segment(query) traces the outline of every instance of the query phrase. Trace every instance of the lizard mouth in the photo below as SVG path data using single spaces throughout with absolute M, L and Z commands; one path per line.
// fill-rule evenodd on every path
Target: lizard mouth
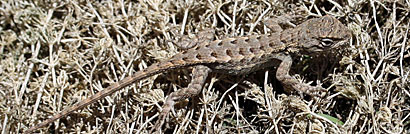
M 302 54 L 307 55 L 316 55 L 316 54 L 325 52 L 326 49 L 322 48 L 324 47 L 313 46 L 307 49 L 304 50 L 306 51 L 301 51 Z

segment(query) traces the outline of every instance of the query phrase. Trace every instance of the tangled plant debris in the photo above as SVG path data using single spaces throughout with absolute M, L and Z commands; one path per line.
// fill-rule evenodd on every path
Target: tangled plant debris
M 410 133 L 410 76 L 409 30 L 410 26 L 410 2 L 402 0 L 396 1 L 338 1 L 334 0 L 310 1 L 261 0 L 257 1 L 201 1 L 179 0 L 109 1 L 26 1 L 11 0 L 0 3 L 0 115 L 0 129 L 2 133 L 20 133 L 55 114 L 118 81 L 152 64 L 167 59 L 182 50 L 174 45 L 209 29 L 214 29 L 215 39 L 261 34 L 268 34 L 276 31 L 267 29 L 263 23 L 266 19 L 287 14 L 300 15 L 289 23 L 299 24 L 308 19 L 328 14 L 337 18 L 352 30 L 354 37 L 343 55 L 334 58 L 320 58 L 300 57 L 292 70 L 301 74 L 300 79 L 321 85 L 329 90 L 325 97 L 318 100 L 293 94 L 284 93 L 280 83 L 274 77 L 274 69 L 269 69 L 242 76 L 212 75 L 201 94 L 194 98 L 177 104 L 176 111 L 170 114 L 164 133 L 194 133 L 198 132 L 219 133 Z M 70 115 L 38 131 L 44 133 L 147 133 L 155 121 L 165 98 L 170 92 L 186 86 L 190 79 L 189 71 L 179 70 L 154 76 L 125 88 L 102 100 Z M 283 24 L 284 28 L 292 26 L 288 24 Z

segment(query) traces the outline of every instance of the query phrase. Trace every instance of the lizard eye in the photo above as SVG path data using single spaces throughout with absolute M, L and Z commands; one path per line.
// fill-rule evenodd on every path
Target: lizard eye
M 321 39 L 321 43 L 322 45 L 327 47 L 333 45 L 333 40 L 328 38 L 323 38 L 325 39 Z

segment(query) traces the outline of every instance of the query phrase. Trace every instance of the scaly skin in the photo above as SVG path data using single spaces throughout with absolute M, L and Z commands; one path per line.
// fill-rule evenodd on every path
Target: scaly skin
M 193 77 L 191 83 L 186 87 L 170 94 L 166 101 L 162 111 L 154 129 L 160 129 L 169 112 L 173 109 L 175 102 L 198 94 L 201 90 L 209 73 L 213 72 L 234 75 L 246 74 L 258 70 L 275 65 L 279 65 L 276 75 L 276 77 L 283 85 L 287 89 L 305 93 L 311 95 L 317 95 L 312 92 L 325 90 L 319 86 L 314 87 L 304 83 L 300 83 L 288 73 L 292 63 L 292 55 L 309 54 L 316 54 L 325 51 L 331 51 L 346 44 L 352 35 L 349 31 L 343 24 L 333 17 L 329 16 L 324 17 L 311 19 L 293 28 L 278 32 L 268 35 L 262 35 L 234 38 L 229 38 L 201 43 L 174 56 L 168 60 L 154 64 L 118 82 L 80 102 L 66 109 L 43 122 L 25 131 L 25 133 L 30 133 L 55 121 L 71 113 L 97 101 L 135 82 L 159 73 L 178 68 L 182 68 L 193 67 L 192 73 Z

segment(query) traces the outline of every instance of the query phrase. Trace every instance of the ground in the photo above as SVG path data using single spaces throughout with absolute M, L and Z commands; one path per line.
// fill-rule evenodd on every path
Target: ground
M 409 34 L 410 2 L 405 0 L 391 1 L 354 1 L 332 0 L 308 1 L 265 0 L 253 1 L 231 1 L 221 0 L 215 1 L 165 0 L 113 1 L 36 1 L 2 0 L 0 6 L 0 121 L 1 133 L 20 133 L 38 123 L 116 82 L 152 64 L 166 59 L 182 50 L 174 45 L 183 38 L 196 36 L 195 34 L 208 29 L 215 29 L 215 39 L 240 36 L 271 33 L 262 22 L 267 19 L 287 14 L 300 16 L 290 22 L 299 24 L 308 19 L 328 14 L 343 22 L 352 32 L 354 37 L 343 54 L 314 57 L 300 56 L 292 68 L 292 74 L 297 74 L 306 82 L 312 81 L 312 85 L 320 84 L 329 90 L 324 98 L 315 98 L 286 93 L 274 76 L 275 68 L 270 68 L 244 76 L 211 75 L 199 96 L 178 103 L 163 129 L 165 133 L 338 133 L 410 133 L 410 72 Z M 171 92 L 187 85 L 190 80 L 189 69 L 181 69 L 154 76 L 134 84 L 100 101 L 57 121 L 38 132 L 47 133 L 146 133 L 151 129 L 166 96 Z

